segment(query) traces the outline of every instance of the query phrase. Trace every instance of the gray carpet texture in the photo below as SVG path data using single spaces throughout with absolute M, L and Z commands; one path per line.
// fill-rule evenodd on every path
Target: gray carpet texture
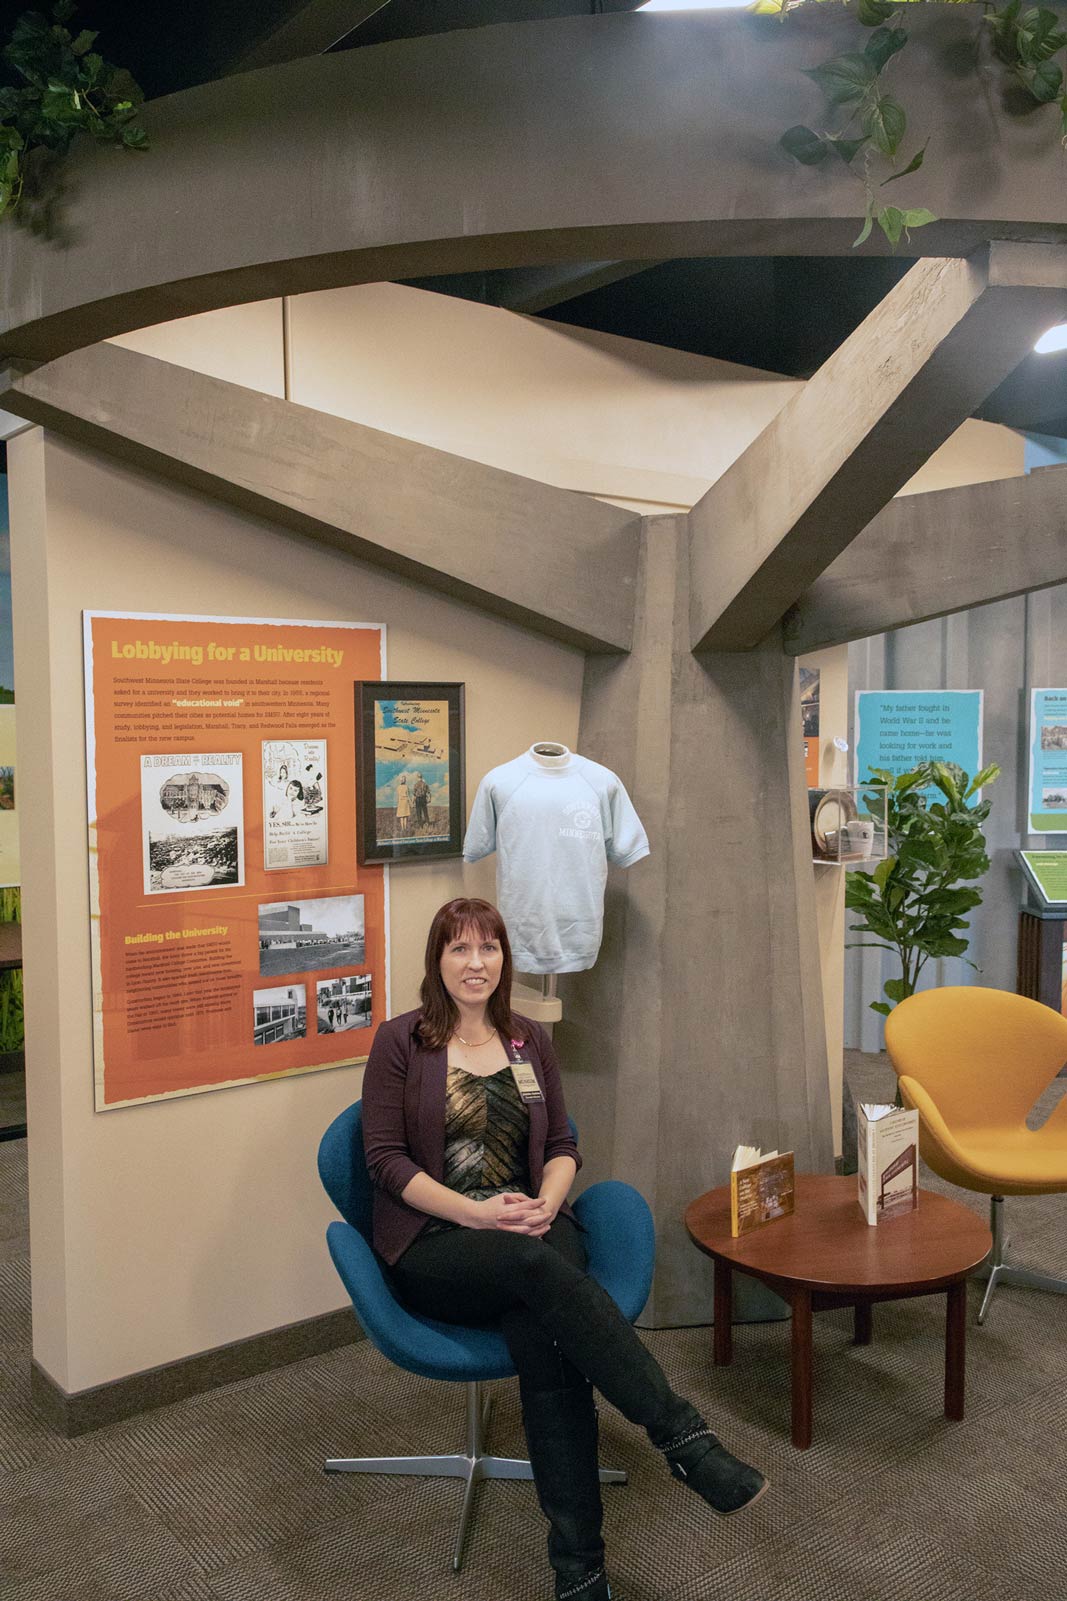
M 714 1370 L 708 1328 L 644 1334 L 677 1388 L 693 1398 L 733 1448 L 771 1475 L 771 1490 L 750 1513 L 721 1521 L 671 1478 L 640 1432 L 605 1405 L 601 1411 L 602 1461 L 629 1471 L 629 1485 L 604 1490 L 609 1564 L 617 1601 L 1064 1601 L 1067 1596 L 1067 1297 L 999 1289 L 984 1329 L 973 1325 L 980 1285 L 971 1289 L 966 1421 L 949 1424 L 942 1415 L 944 1299 L 935 1297 L 875 1307 L 873 1344 L 854 1348 L 848 1311 L 816 1317 L 815 1444 L 803 1454 L 789 1444 L 788 1324 L 738 1326 L 732 1367 Z M 463 1435 L 463 1392 L 398 1371 L 364 1341 L 69 1440 L 50 1431 L 29 1400 L 30 1325 L 25 1142 L 0 1143 L 0 1601 L 549 1601 L 544 1525 L 531 1483 L 491 1482 L 480 1487 L 463 1572 L 454 1575 L 449 1564 L 460 1490 L 456 1482 L 323 1474 L 325 1457 L 457 1450 Z M 1067 1196 L 1008 1202 L 1013 1256 L 1067 1276 Z M 497 1383 L 489 1447 L 505 1456 L 524 1454 L 516 1385 Z M 882 1059 L 849 1055 L 849 1074 L 857 1099 L 883 1099 L 894 1082 Z M 1066 1086 L 1062 1080 L 1034 1111 L 1040 1121 Z M 982 1199 L 958 1195 L 983 1212 Z

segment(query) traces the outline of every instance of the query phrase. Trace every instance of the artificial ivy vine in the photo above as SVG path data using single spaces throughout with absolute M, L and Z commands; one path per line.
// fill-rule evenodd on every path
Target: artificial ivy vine
M 49 18 L 34 11 L 20 16 L 1 55 L 12 82 L 0 86 L 0 216 L 13 214 L 39 190 L 48 168 L 66 154 L 74 137 L 83 131 L 101 142 L 115 144 L 129 151 L 147 150 L 149 137 L 136 120 L 144 96 L 130 73 L 105 61 L 93 48 L 97 34 L 86 29 L 73 36 L 66 26 L 76 10 L 74 0 L 57 0 Z
M 901 208 L 885 202 L 881 194 L 886 185 L 917 171 L 924 163 L 926 143 L 902 166 L 897 165 L 907 129 L 907 110 L 888 89 L 888 71 L 908 44 L 907 7 L 921 0 L 857 0 L 856 21 L 868 33 L 862 49 L 834 56 L 806 73 L 825 95 L 824 127 L 820 131 L 798 124 L 784 132 L 779 142 L 789 155 L 803 165 L 813 166 L 832 158 L 840 159 L 861 181 L 865 196 L 865 219 L 854 246 L 865 244 L 876 224 L 894 247 L 913 230 L 938 220 L 926 207 Z M 1020 0 L 1011 0 L 1001 8 L 987 3 L 984 21 L 990 26 L 993 48 L 1014 84 L 1032 106 L 1059 103 L 1059 138 L 1067 146 L 1067 100 L 1064 65 L 1053 58 L 1067 53 L 1067 35 L 1056 12 L 1040 7 L 1023 8 Z M 756 0 L 753 11 L 784 15 L 805 0 Z M 952 3 L 982 3 L 986 0 L 948 0 Z

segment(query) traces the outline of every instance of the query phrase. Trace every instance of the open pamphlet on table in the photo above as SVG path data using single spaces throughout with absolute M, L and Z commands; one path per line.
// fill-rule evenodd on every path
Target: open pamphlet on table
M 730 1185 L 731 1205 L 731 1236 L 737 1237 L 776 1219 L 791 1215 L 794 1210 L 794 1158 L 792 1152 L 780 1154 L 776 1151 L 762 1153 L 759 1147 L 740 1145 L 735 1150 L 732 1162 Z
M 883 1104 L 860 1104 L 857 1109 L 858 1155 L 858 1200 L 868 1225 L 875 1225 L 881 1220 L 915 1209 L 918 1204 L 918 1112 Z

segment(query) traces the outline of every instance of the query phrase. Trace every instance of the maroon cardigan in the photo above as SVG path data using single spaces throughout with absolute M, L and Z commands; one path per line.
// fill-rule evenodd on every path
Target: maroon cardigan
M 420 1170 L 439 1182 L 444 1182 L 447 1049 L 431 1050 L 422 1045 L 415 1031 L 420 1015 L 418 1010 L 399 1015 L 379 1025 L 365 1070 L 362 1102 L 364 1143 L 368 1170 L 374 1183 L 373 1246 L 387 1264 L 393 1265 L 425 1226 L 429 1215 L 402 1202 L 400 1193 Z M 580 1168 L 581 1158 L 570 1131 L 562 1093 L 558 1063 L 547 1033 L 538 1023 L 516 1016 L 515 1023 L 522 1036 L 521 1055 L 530 1061 L 545 1100 L 529 1104 L 529 1168 L 532 1190 L 538 1192 L 547 1160 L 568 1154 Z

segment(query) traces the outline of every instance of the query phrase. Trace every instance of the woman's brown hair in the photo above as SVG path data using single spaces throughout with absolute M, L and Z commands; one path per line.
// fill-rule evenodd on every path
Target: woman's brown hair
M 446 946 L 468 930 L 483 939 L 495 940 L 501 947 L 503 959 L 499 984 L 488 1000 L 486 1011 L 487 1019 L 506 1041 L 516 1037 L 516 1025 L 511 1012 L 510 999 L 513 972 L 510 946 L 505 925 L 498 909 L 487 901 L 475 898 L 456 898 L 443 905 L 434 916 L 428 935 L 425 954 L 425 971 L 420 990 L 421 1014 L 418 1030 L 422 1042 L 432 1050 L 446 1047 L 459 1021 L 459 1011 L 441 978 L 440 961 Z

